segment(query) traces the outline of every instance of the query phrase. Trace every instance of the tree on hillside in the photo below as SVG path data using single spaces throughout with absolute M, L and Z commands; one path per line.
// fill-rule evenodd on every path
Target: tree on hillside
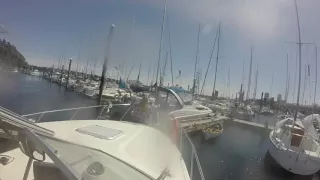
M 5 39 L 1 40 L 0 38 L 0 66 L 11 68 L 19 67 L 18 68 L 25 66 L 27 63 L 24 56 L 18 51 L 16 47 L 9 42 L 8 43 Z

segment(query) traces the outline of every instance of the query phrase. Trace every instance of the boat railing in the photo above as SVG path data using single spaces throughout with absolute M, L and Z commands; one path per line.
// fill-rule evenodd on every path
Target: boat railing
M 197 166 L 200 176 L 201 180 L 205 180 L 199 159 L 197 152 L 193 143 L 188 134 L 184 129 L 180 129 L 180 138 L 179 149 L 182 154 L 183 135 L 187 140 L 187 141 L 191 147 L 190 167 L 189 171 L 190 175 L 190 179 L 192 180 L 193 179 L 194 171 L 194 159 Z
M 62 112 L 71 111 L 75 111 L 69 119 L 72 120 L 74 119 L 80 110 L 95 108 L 101 108 L 99 115 L 95 118 L 98 119 L 102 115 L 105 110 L 109 110 L 110 105 L 98 105 L 94 106 L 88 106 L 72 108 L 62 109 L 46 111 L 34 113 L 22 115 L 22 117 L 26 117 L 27 118 L 33 116 L 39 116 L 35 121 L 35 123 L 39 123 L 42 119 L 42 117 L 46 114 Z M 111 105 L 114 106 L 118 106 L 116 105 Z

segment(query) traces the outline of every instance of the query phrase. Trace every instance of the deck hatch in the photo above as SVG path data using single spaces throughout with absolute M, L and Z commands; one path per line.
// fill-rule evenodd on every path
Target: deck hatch
M 111 140 L 116 138 L 122 135 L 124 132 L 120 130 L 116 129 L 114 129 L 97 125 L 92 125 L 88 126 L 76 129 L 76 131 L 83 134 L 90 135 L 94 137 L 102 139 Z

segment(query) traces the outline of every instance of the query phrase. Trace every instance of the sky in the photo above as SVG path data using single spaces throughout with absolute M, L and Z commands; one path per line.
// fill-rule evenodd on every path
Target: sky
M 244 75 L 244 90 L 248 89 L 250 50 L 252 48 L 253 59 L 250 96 L 254 92 L 255 72 L 258 67 L 257 98 L 263 92 L 269 92 L 275 98 L 279 92 L 284 96 L 286 85 L 286 57 L 288 53 L 290 81 L 289 95 L 288 100 L 292 102 L 297 97 L 298 72 L 296 66 L 298 51 L 297 41 L 298 37 L 294 0 L 168 0 L 167 5 L 163 36 L 162 50 L 160 54 L 160 66 L 163 70 L 166 54 L 170 51 L 169 32 L 171 39 L 171 52 L 173 68 L 174 84 L 179 84 L 185 88 L 192 83 L 197 46 L 198 28 L 200 24 L 199 54 L 199 69 L 202 73 L 202 81 L 208 64 L 219 22 L 221 26 L 216 87 L 220 94 L 234 96 L 238 92 Z M 68 58 L 73 58 L 72 69 L 76 70 L 77 63 L 82 69 L 88 61 L 92 67 L 96 60 L 96 74 L 101 74 L 102 67 L 110 26 L 115 25 L 111 46 L 108 56 L 108 76 L 115 76 L 114 66 L 121 67 L 122 75 L 127 75 L 132 67 L 132 72 L 129 79 L 136 79 L 141 62 L 142 66 L 140 80 L 144 83 L 151 82 L 159 57 L 161 29 L 165 0 L 57 0 L 53 1 L 35 0 L 18 0 L 8 1 L 2 0 L 0 8 L 0 24 L 6 28 L 8 34 L 0 34 L 0 38 L 4 38 L 10 41 L 25 56 L 28 63 L 43 66 L 57 66 L 58 58 L 62 57 L 66 62 Z M 320 1 L 316 0 L 297 0 L 300 21 L 302 42 L 315 43 L 320 42 L 320 26 L 318 22 Z M 310 102 L 313 98 L 315 82 L 315 44 L 303 44 L 302 49 L 302 72 L 301 95 L 304 101 Z M 217 49 L 215 47 L 212 61 L 209 69 L 204 90 L 205 94 L 211 94 L 213 87 Z M 171 82 L 170 62 L 165 69 L 164 85 Z M 310 76 L 304 84 L 305 70 L 309 64 Z M 230 69 L 230 95 L 227 90 L 229 67 Z M 177 79 L 179 70 L 181 70 L 181 77 Z

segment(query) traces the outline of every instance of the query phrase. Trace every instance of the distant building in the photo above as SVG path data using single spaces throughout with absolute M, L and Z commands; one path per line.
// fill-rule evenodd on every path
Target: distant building
M 280 94 L 278 94 L 277 97 L 277 102 L 279 103 L 282 99 L 282 95 Z
M 269 94 L 270 93 L 266 92 L 264 94 L 264 99 L 268 100 L 269 98 Z

